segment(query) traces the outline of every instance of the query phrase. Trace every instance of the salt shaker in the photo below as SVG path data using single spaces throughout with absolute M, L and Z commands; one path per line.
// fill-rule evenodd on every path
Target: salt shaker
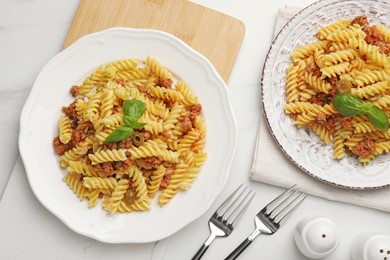
M 304 219 L 299 222 L 296 227 L 294 233 L 294 238 L 297 246 L 301 253 L 307 257 L 313 259 L 318 259 L 323 258 L 329 255 L 338 247 L 339 241 L 339 235 L 338 230 L 335 224 L 329 219 L 325 217 L 320 217 L 312 216 Z
M 390 236 L 378 233 L 371 231 L 366 231 L 357 236 L 357 237 L 354 241 L 351 248 L 351 252 L 353 260 L 390 260 Z

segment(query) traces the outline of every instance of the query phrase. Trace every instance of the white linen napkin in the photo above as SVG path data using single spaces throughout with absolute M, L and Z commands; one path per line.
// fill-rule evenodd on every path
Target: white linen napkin
M 303 190 L 309 194 L 327 199 L 329 200 L 343 202 L 390 212 L 390 188 L 386 188 L 371 190 L 352 190 L 335 187 L 317 180 L 305 173 L 289 160 L 279 148 L 270 133 L 263 116 L 261 116 L 257 135 L 257 141 L 254 154 L 254 158 L 250 177 L 253 181 L 257 181 L 277 186 L 285 187 L 289 187 L 297 183 Z M 279 10 L 274 33 L 274 38 L 280 30 L 300 9 L 295 7 L 289 7 L 287 6 Z

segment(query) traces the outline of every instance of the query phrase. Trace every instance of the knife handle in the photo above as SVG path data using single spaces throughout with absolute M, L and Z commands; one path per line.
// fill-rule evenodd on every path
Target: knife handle
M 225 258 L 225 260 L 233 260 L 237 258 L 252 242 L 254 240 L 249 240 L 249 238 L 248 238 L 242 242 L 234 251 Z

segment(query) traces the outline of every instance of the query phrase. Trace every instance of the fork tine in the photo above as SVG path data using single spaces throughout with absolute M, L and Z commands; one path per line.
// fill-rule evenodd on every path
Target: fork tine
M 239 205 L 240 205 L 242 196 L 244 195 L 248 188 L 249 187 L 245 187 L 238 195 L 230 204 L 227 208 L 222 215 L 222 218 L 225 222 L 230 217 Z
M 235 226 L 239 221 L 242 217 L 244 213 L 247 209 L 249 205 L 256 193 L 254 191 L 250 190 L 246 195 L 240 202 L 238 207 L 234 210 L 228 218 L 227 221 L 228 224 L 231 225 Z
M 296 184 L 295 184 L 287 190 L 282 193 L 277 197 L 267 204 L 267 205 L 262 209 L 268 213 L 269 212 L 270 212 L 269 208 L 272 208 L 273 211 L 277 205 L 279 205 L 281 199 L 285 197 L 285 195 L 295 188 L 296 186 Z
M 233 200 L 235 196 L 244 184 L 241 184 L 229 197 L 225 199 L 225 200 L 219 207 L 215 212 L 216 213 L 220 216 L 221 216 L 226 213 L 226 212 L 231 206 L 234 202 L 234 200 Z
M 274 217 L 275 221 L 275 223 L 280 224 L 282 221 L 288 219 L 286 218 L 292 215 L 292 214 L 299 206 L 307 196 L 305 193 L 302 192 L 296 197 L 283 209 Z
M 271 210 L 266 212 L 268 214 L 273 217 L 276 217 L 280 212 L 284 210 L 285 206 L 286 208 L 289 204 L 287 204 L 295 195 L 299 192 L 299 189 L 295 190 L 289 195 L 280 201 L 278 201 L 276 206 Z

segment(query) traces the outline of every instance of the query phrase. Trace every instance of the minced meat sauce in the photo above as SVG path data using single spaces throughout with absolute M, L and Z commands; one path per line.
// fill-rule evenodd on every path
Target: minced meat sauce
M 366 158 L 373 154 L 374 154 L 375 146 L 375 142 L 372 140 L 363 140 L 352 149 L 352 153 L 353 153 L 363 158 Z
M 380 32 L 376 27 L 375 25 L 373 26 L 369 26 L 369 22 L 368 21 L 367 16 L 363 15 L 364 16 L 359 16 L 353 19 L 354 20 L 350 23 L 353 24 L 359 24 L 362 28 L 362 29 L 366 34 L 365 41 L 369 44 L 373 45 L 378 46 L 379 50 L 379 52 L 385 54 L 389 54 L 390 52 L 390 43 L 386 42 L 383 38 Z

